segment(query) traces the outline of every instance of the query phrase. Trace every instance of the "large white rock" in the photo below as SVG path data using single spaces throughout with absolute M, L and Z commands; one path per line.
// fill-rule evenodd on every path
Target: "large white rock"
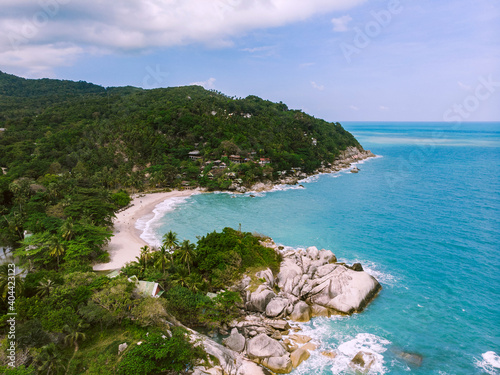
M 277 282 L 279 287 L 282 292 L 286 294 L 290 294 L 302 275 L 302 269 L 297 263 L 293 255 L 284 259 L 280 266 L 280 271 L 277 277 Z
M 224 374 L 233 375 L 269 375 L 263 368 L 234 351 L 219 344 L 205 336 L 198 333 L 188 328 L 187 328 L 190 333 L 192 340 L 199 342 L 203 347 L 207 354 L 216 358 L 219 364 L 220 368 L 223 368 Z M 205 371 L 210 373 L 210 369 Z
M 329 274 L 335 270 L 338 266 L 337 264 L 327 264 L 317 267 L 316 273 L 315 273 L 314 277 L 319 278 L 321 278 Z
M 310 320 L 311 316 L 311 310 L 309 305 L 303 301 L 300 301 L 296 303 L 293 310 L 290 315 L 290 319 L 297 322 L 306 322 Z
M 282 298 L 274 298 L 267 304 L 266 309 L 266 315 L 269 317 L 276 317 L 280 315 L 288 305 L 289 303 L 290 302 L 286 299 Z
M 376 293 L 380 289 L 380 285 L 375 278 L 363 271 L 360 272 L 351 270 L 343 266 L 339 265 L 327 276 L 328 280 L 317 286 L 310 292 L 310 302 L 336 310 L 342 313 L 349 314 L 361 311 Z
M 246 309 L 252 311 L 265 312 L 267 304 L 276 296 L 274 292 L 266 285 L 260 285 L 255 292 L 251 293 L 249 300 L 246 304 Z
M 311 260 L 317 260 L 319 257 L 319 251 L 316 246 L 311 246 L 306 249 L 308 255 Z
M 261 361 L 261 364 L 275 373 L 279 374 L 283 374 L 290 373 L 292 369 L 292 363 L 290 355 L 288 354 L 281 356 L 277 356 L 266 358 Z
M 243 351 L 245 346 L 245 337 L 241 334 L 238 332 L 237 328 L 233 328 L 231 332 L 230 336 L 223 340 L 223 344 L 227 347 L 234 351 L 239 352 Z
M 272 288 L 274 287 L 274 277 L 272 272 L 268 267 L 266 270 L 260 271 L 256 273 L 256 277 L 265 279 L 267 284 Z
M 299 348 L 292 352 L 290 357 L 292 362 L 292 366 L 295 368 L 299 366 L 303 361 L 308 359 L 310 356 L 310 354 L 307 349 Z
M 287 352 L 283 346 L 277 341 L 262 333 L 254 337 L 247 342 L 247 347 L 246 351 L 249 359 L 260 359 L 272 357 L 279 357 L 283 356 L 287 354 Z

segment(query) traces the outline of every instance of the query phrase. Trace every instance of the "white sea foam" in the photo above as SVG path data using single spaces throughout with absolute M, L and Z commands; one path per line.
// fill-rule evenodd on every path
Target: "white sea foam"
M 347 369 L 352 358 L 360 351 L 370 353 L 375 357 L 375 362 L 370 369 L 369 374 L 383 374 L 388 370 L 384 365 L 384 359 L 382 354 L 388 349 L 384 345 L 389 345 L 391 342 L 375 335 L 367 333 L 360 333 L 353 339 L 339 345 L 337 349 L 338 354 L 332 366 L 332 374 L 340 374 Z
M 327 173 L 318 173 L 313 175 L 312 175 L 302 179 L 298 180 L 298 183 L 311 183 L 315 182 L 319 180 L 320 176 L 325 174 Z
M 142 217 L 136 221 L 135 227 L 142 231 L 141 238 L 151 246 L 161 246 L 161 241 L 157 237 L 155 231 L 160 225 L 159 220 L 164 217 L 166 212 L 174 210 L 178 205 L 185 202 L 190 197 L 173 197 L 175 198 L 170 198 L 159 204 L 153 209 L 152 213 Z
M 482 360 L 477 360 L 475 364 L 482 369 L 487 373 L 491 375 L 496 375 L 500 374 L 500 356 L 496 353 L 492 351 L 489 351 L 482 354 Z
M 387 371 L 382 353 L 387 350 L 386 346 L 392 343 L 385 339 L 369 333 L 359 333 L 353 338 L 342 333 L 332 331 L 332 327 L 327 324 L 326 319 L 314 319 L 313 327 L 303 325 L 301 333 L 313 337 L 313 341 L 320 344 L 320 348 L 310 353 L 311 357 L 295 370 L 294 374 L 304 375 L 308 374 L 325 372 L 333 374 L 340 374 L 351 373 L 353 370 L 350 363 L 356 354 L 361 351 L 372 354 L 375 360 L 368 373 L 375 375 L 385 374 Z M 320 353 L 323 351 L 333 351 L 336 355 L 335 359 L 330 359 Z M 337 347 L 331 342 L 332 338 L 340 344 Z

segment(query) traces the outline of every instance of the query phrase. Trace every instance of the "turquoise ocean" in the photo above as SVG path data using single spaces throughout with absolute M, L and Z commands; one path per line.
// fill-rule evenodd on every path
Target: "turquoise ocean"
M 141 219 L 139 225 L 144 230 L 143 237 L 154 244 L 168 229 L 177 232 L 180 238 L 196 241 L 196 237 L 227 226 L 269 235 L 278 243 L 295 248 L 315 246 L 332 250 L 341 261 L 358 262 L 384 286 L 379 295 L 362 313 L 348 317 L 316 318 L 302 325 L 304 332 L 322 345 L 293 374 L 350 374 L 348 362 L 360 349 L 376 354 L 377 360 L 370 374 L 500 374 L 500 239 L 500 123 L 343 123 L 344 127 L 355 135 L 362 145 L 379 156 L 359 164 L 360 174 L 345 172 L 313 176 L 302 183 L 304 187 L 282 187 L 271 192 L 233 196 L 225 193 L 196 195 L 186 199 L 174 199 L 157 206 L 154 213 Z M 412 367 L 397 355 L 402 351 L 416 353 L 424 357 L 421 367 Z M 338 353 L 334 361 L 322 356 L 319 350 L 332 350 Z

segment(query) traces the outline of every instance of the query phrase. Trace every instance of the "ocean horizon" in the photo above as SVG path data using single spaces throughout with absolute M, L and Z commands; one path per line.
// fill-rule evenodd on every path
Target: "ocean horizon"
M 346 122 L 342 125 L 378 157 L 358 163 L 359 173 L 342 172 L 312 176 L 301 182 L 302 186 L 281 186 L 270 192 L 235 195 L 226 193 L 203 194 L 169 200 L 156 207 L 154 212 L 138 221 L 143 239 L 152 244 L 158 243 L 164 233 L 170 230 L 178 233 L 180 239 L 195 241 L 197 237 L 228 226 L 271 236 L 277 243 L 294 248 L 313 246 L 332 250 L 340 261 L 351 263 L 358 262 L 382 284 L 383 290 L 363 312 L 348 317 L 316 318 L 302 325 L 303 333 L 311 336 L 321 346 L 292 374 L 350 374 L 349 360 L 360 350 L 371 352 L 378 358 L 370 372 L 374 374 L 500 374 L 500 276 L 500 214 L 500 122 L 454 124 L 425 122 Z M 402 351 L 423 357 L 421 367 L 406 362 L 401 356 Z M 332 361 L 321 355 L 320 350 L 334 350 L 338 356 Z

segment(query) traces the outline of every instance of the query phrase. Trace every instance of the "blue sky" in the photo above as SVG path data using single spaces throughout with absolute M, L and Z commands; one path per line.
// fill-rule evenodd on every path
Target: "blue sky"
M 3 0 L 0 22 L 0 70 L 29 78 L 45 77 L 87 81 L 106 86 L 132 85 L 149 88 L 197 84 L 239 97 L 255 95 L 274 101 L 284 101 L 288 106 L 331 121 L 500 121 L 500 3 L 496 0 L 446 0 L 442 1 L 418 0 L 176 0 L 116 0 L 112 2 L 97 0 Z

